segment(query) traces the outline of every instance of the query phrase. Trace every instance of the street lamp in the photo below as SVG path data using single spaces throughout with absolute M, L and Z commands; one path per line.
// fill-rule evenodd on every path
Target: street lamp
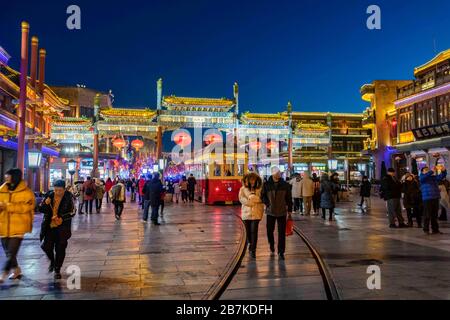
M 77 161 L 76 161 L 72 159 L 68 161 L 67 160 L 68 170 L 68 171 L 71 177 L 71 185 L 73 185 L 73 176 L 76 172 L 76 169 Z
M 36 149 L 32 149 L 28 150 L 28 166 L 31 168 L 39 168 L 41 164 L 42 154 L 42 153 L 40 150 Z
M 333 160 L 331 159 L 329 160 L 328 161 L 328 167 L 330 171 L 337 170 L 338 165 L 338 161 L 337 160 Z

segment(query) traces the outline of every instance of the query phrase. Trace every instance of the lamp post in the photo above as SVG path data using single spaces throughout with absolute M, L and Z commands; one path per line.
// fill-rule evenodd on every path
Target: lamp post
M 29 173 L 27 174 L 31 177 L 33 175 L 34 171 L 33 169 L 40 168 L 41 164 L 42 157 L 42 153 L 40 150 L 36 149 L 29 149 L 27 155 Z M 29 182 L 33 184 L 33 178 L 30 178 Z M 36 187 L 32 187 L 33 190 Z
M 36 149 L 32 149 L 28 150 L 28 166 L 31 168 L 39 168 L 41 164 L 42 154 L 42 153 L 40 150 Z
M 76 172 L 77 161 L 76 161 L 72 159 L 68 161 L 67 160 L 68 170 L 68 171 L 71 177 L 71 187 L 73 184 L 73 176 Z

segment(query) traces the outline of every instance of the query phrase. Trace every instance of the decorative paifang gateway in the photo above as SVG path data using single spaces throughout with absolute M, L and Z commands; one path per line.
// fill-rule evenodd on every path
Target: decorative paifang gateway
M 269 126 L 282 127 L 288 125 L 288 116 L 280 113 L 274 114 L 255 113 L 251 113 L 247 111 L 241 117 L 241 123 L 245 125 L 258 126 Z
M 101 116 L 107 122 L 118 122 L 122 123 L 133 122 L 131 123 L 140 122 L 151 122 L 157 117 L 157 112 L 153 110 L 147 109 L 149 108 L 143 109 L 138 109 L 116 108 L 110 108 L 99 111 Z
M 236 104 L 234 99 L 220 98 L 206 98 L 184 97 L 179 97 L 172 95 L 173 96 L 164 97 L 162 105 L 168 109 L 166 110 L 181 111 L 197 111 L 226 112 L 233 108 Z
M 321 123 L 307 123 L 301 122 L 297 124 L 297 131 L 299 134 L 304 133 L 315 133 L 322 134 L 330 131 L 329 127 Z

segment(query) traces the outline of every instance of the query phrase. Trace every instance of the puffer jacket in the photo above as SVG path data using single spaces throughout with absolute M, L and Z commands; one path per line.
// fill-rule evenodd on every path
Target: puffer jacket
M 105 185 L 102 183 L 98 183 L 100 184 L 96 184 L 96 197 L 94 198 L 98 199 L 102 199 L 104 195 L 106 190 L 105 189 Z
M 321 194 L 320 207 L 324 209 L 331 209 L 335 208 L 335 203 L 334 199 L 333 194 L 338 188 L 336 184 L 332 181 L 331 182 L 329 178 L 326 174 L 326 176 L 323 176 L 321 181 L 320 190 Z
M 287 214 L 292 212 L 292 201 L 291 186 L 286 182 L 282 179 L 276 184 L 271 176 L 266 183 L 263 184 L 263 188 L 261 196 L 262 200 L 266 207 L 265 209 L 265 213 L 272 216 L 279 217 L 286 216 Z
M 74 213 L 74 206 L 73 197 L 70 192 L 66 191 L 63 196 L 59 205 L 57 215 L 63 220 L 62 224 L 58 228 L 64 231 L 60 233 L 60 236 L 64 236 L 68 240 L 71 236 L 71 221 L 73 217 Z M 42 241 L 49 230 L 51 229 L 50 226 L 53 214 L 52 206 L 54 205 L 54 191 L 49 191 L 42 202 L 39 206 L 39 211 L 43 213 L 43 217 L 41 225 L 40 240 Z M 45 198 L 50 198 L 52 204 L 48 205 L 45 202 Z
M 300 185 L 300 196 L 303 197 L 312 197 L 314 194 L 314 183 L 312 179 L 310 177 L 306 176 L 301 180 Z
M 418 207 L 421 205 L 422 199 L 421 195 L 420 188 L 418 181 L 414 179 L 414 180 L 411 181 L 405 180 L 402 185 L 403 201 L 403 205 L 406 209 Z
M 291 184 L 292 188 L 292 197 L 295 198 L 302 198 L 301 191 L 300 187 L 301 179 L 297 179 L 297 177 L 293 177 L 295 178 L 291 179 L 289 183 Z
M 442 173 L 438 175 L 434 175 L 434 172 L 430 170 L 425 174 L 420 174 L 420 181 L 422 196 L 422 200 L 425 201 L 431 200 L 440 199 L 440 192 L 438 182 L 446 178 L 447 171 L 442 171 Z
M 0 202 L 6 203 L 6 209 L 0 212 L 0 237 L 22 237 L 27 233 L 32 232 L 35 204 L 35 197 L 32 191 L 27 186 L 25 182 L 21 181 L 14 191 L 10 191 L 5 183 L 0 188 Z
M 264 205 L 261 199 L 261 188 L 254 190 L 256 191 L 251 191 L 247 187 L 243 186 L 239 192 L 239 200 L 242 205 L 241 213 L 242 217 L 242 220 L 260 220 L 263 218 L 264 210 Z

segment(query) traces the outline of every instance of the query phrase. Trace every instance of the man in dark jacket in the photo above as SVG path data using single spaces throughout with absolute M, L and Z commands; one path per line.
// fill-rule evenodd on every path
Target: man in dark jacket
M 395 170 L 392 168 L 388 168 L 387 175 L 382 178 L 381 185 L 381 197 L 387 202 L 387 206 L 389 221 L 389 228 L 397 228 L 397 225 L 395 223 L 395 219 L 397 219 L 399 228 L 404 228 L 409 227 L 404 223 L 404 219 L 402 215 L 401 201 L 401 195 L 402 187 L 401 183 L 397 178 L 395 174 Z
M 187 181 L 188 185 L 188 194 L 189 202 L 193 203 L 194 202 L 195 194 L 195 186 L 197 183 L 195 178 L 192 173 L 190 175 Z
M 275 223 L 277 222 L 278 226 L 278 253 L 280 259 L 284 260 L 287 216 L 292 213 L 292 198 L 290 185 L 281 178 L 281 174 L 278 167 L 273 167 L 271 171 L 272 175 L 267 182 L 264 183 L 261 195 L 262 201 L 266 207 L 265 211 L 267 216 L 267 234 L 271 252 L 275 253 L 274 236 Z
M 431 223 L 432 234 L 439 234 L 438 214 L 439 208 L 440 192 L 438 183 L 447 177 L 447 172 L 445 169 L 437 176 L 434 171 L 429 169 L 428 167 L 424 167 L 421 171 L 420 179 L 421 189 L 424 211 L 424 220 L 423 229 L 425 233 L 429 234 L 430 221 Z
M 74 212 L 74 206 L 73 197 L 70 192 L 65 190 L 65 182 L 62 180 L 57 180 L 54 184 L 54 191 L 49 192 L 39 207 L 39 211 L 43 213 L 43 218 L 41 226 L 40 238 L 41 242 L 41 247 L 46 254 L 50 261 L 49 272 L 54 272 L 54 279 L 61 279 L 61 268 L 65 258 L 67 245 L 71 235 L 71 222 Z
M 361 201 L 359 205 L 363 211 L 364 200 L 365 202 L 366 200 L 366 209 L 369 209 L 370 207 L 371 186 L 371 184 L 369 181 L 367 176 L 363 176 L 362 182 L 360 187 L 360 191 Z
M 148 218 L 148 213 L 150 206 L 152 210 L 151 215 L 151 219 L 154 225 L 161 225 L 158 221 L 158 211 L 160 204 L 161 198 L 161 194 L 163 190 L 163 186 L 160 180 L 159 173 L 155 173 L 152 179 L 146 182 L 143 189 L 145 202 L 144 209 L 143 217 L 143 221 L 146 222 Z

